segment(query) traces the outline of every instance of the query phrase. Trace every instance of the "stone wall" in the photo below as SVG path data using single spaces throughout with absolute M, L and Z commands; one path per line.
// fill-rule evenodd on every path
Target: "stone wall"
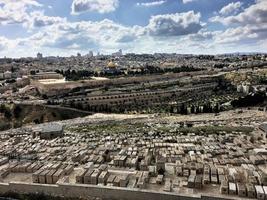
M 226 198 L 210 196 L 192 195 L 186 195 L 171 193 L 163 192 L 159 192 L 144 190 L 137 189 L 119 188 L 105 186 L 101 187 L 102 186 L 89 185 L 69 184 L 67 183 L 55 185 L 36 184 L 30 183 L 17 183 L 13 182 L 8 184 L 6 183 L 0 183 L 0 193 L 12 192 L 21 193 L 42 193 L 47 195 L 58 196 L 63 196 L 76 198 L 80 197 L 84 198 L 93 197 L 97 197 L 105 199 L 109 199 L 132 200 L 146 200 L 150 199 L 157 200 L 195 200 L 199 199 L 210 200 L 214 200 L 239 199 L 237 198 Z
M 199 72 L 177 73 L 173 73 L 158 75 L 151 75 L 132 77 L 123 77 L 114 79 L 100 80 L 89 80 L 79 81 L 75 82 L 71 81 L 63 83 L 47 84 L 41 84 L 41 83 L 37 81 L 31 80 L 31 84 L 35 85 L 39 90 L 41 94 L 47 94 L 45 95 L 50 96 L 57 95 L 66 93 L 76 88 L 89 88 L 100 87 L 108 85 L 112 85 L 116 86 L 117 85 L 130 84 L 146 82 L 158 81 L 174 79 L 180 78 L 185 76 L 189 76 L 194 77 L 199 76 L 203 74 L 203 72 Z M 202 79 L 204 78 L 206 77 L 202 77 Z

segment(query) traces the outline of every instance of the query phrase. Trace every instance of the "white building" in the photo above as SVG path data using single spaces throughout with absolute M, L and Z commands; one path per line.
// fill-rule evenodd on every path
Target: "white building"
M 10 71 L 6 71 L 5 73 L 4 71 L 4 79 L 10 79 L 12 77 L 12 73 Z
M 116 56 L 119 57 L 123 55 L 121 48 L 119 51 L 112 54 L 112 56 Z

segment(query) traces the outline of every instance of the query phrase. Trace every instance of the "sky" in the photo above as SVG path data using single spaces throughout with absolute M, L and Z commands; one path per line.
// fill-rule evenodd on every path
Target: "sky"
M 150 0 L 0 0 L 0 57 L 34 57 L 39 51 L 45 56 L 66 56 L 75 55 L 79 52 L 83 55 L 91 51 L 95 53 L 109 54 L 122 49 L 123 53 L 168 53 L 191 54 L 216 54 L 238 52 L 267 52 L 267 0 Z

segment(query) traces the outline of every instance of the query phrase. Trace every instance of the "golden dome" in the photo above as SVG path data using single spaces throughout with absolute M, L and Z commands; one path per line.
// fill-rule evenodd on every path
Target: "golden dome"
M 117 67 L 115 63 L 111 61 L 112 62 L 109 62 L 107 66 L 109 67 L 107 68 L 116 68 Z

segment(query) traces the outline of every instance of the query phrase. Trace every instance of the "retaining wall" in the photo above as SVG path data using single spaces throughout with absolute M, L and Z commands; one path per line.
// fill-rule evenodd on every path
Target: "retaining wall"
M 157 200 L 198 200 L 202 199 L 207 200 L 215 200 L 238 199 L 236 198 L 225 198 L 213 197 L 197 195 L 184 195 L 172 193 L 162 192 L 158 192 L 145 190 L 135 189 L 122 188 L 103 186 L 86 185 L 76 184 L 68 184 L 68 183 L 53 185 L 38 184 L 30 183 L 24 183 L 13 182 L 9 183 L 0 183 L 0 193 L 14 192 L 19 193 L 42 193 L 48 195 L 57 196 L 61 196 L 77 198 L 79 197 L 84 198 L 93 197 L 97 197 L 105 199 L 129 200 L 146 200 L 150 199 Z

